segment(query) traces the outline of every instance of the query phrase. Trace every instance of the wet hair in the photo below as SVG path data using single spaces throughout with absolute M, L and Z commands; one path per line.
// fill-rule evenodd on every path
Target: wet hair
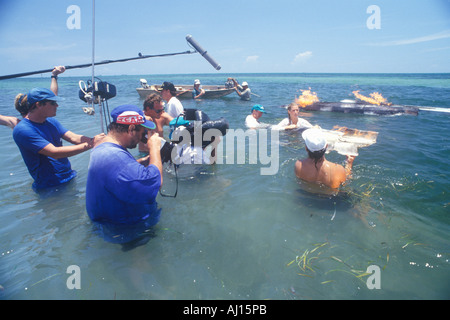
M 310 159 L 314 160 L 315 165 L 316 169 L 317 170 L 318 170 L 317 165 L 318 162 L 323 158 L 326 151 L 326 148 L 325 148 L 321 150 L 312 152 L 306 147 L 307 152 Z
M 143 104 L 144 110 L 145 110 L 148 108 L 153 110 L 154 108 L 154 103 L 157 102 L 161 102 L 162 100 L 162 98 L 160 94 L 156 93 L 151 93 L 153 94 L 148 95 Z
M 22 93 L 20 93 L 15 97 L 15 101 L 14 104 L 17 111 L 24 117 L 28 114 L 30 108 L 29 104 L 27 100 L 27 95 Z
M 288 111 L 291 111 L 292 109 L 292 107 L 297 106 L 299 106 L 294 102 L 293 102 L 289 104 L 287 108 Z M 290 114 L 288 113 L 289 124 L 293 123 L 292 122 L 291 117 L 290 119 Z

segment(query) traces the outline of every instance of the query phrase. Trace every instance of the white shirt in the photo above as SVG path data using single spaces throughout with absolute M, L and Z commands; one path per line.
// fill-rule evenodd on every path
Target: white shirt
M 184 109 L 181 103 L 176 97 L 172 97 L 168 102 L 166 105 L 166 112 L 171 116 L 174 118 L 178 117 L 178 115 L 184 111 Z
M 311 124 L 306 120 L 298 117 L 297 128 L 311 128 L 314 126 Z M 286 126 L 291 125 L 291 124 L 288 117 L 284 119 L 276 126 L 280 129 L 284 129 Z
M 260 124 L 258 120 L 254 118 L 252 114 L 251 114 L 246 117 L 245 124 L 247 128 L 256 128 L 260 127 Z

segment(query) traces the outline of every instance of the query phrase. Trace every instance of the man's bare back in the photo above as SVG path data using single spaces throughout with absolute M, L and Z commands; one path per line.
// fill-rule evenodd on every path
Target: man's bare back
M 298 160 L 295 165 L 295 173 L 298 178 L 307 181 L 322 184 L 333 189 L 337 189 L 344 183 L 351 172 L 354 156 L 347 156 L 347 163 L 345 168 L 341 165 L 330 162 L 325 159 L 325 155 L 328 144 L 321 130 L 317 128 L 311 128 L 306 130 L 301 134 L 305 142 L 305 148 L 308 154 L 308 157 L 302 160 Z
M 324 158 L 315 165 L 314 160 L 307 158 L 308 159 L 298 160 L 295 165 L 295 173 L 298 178 L 310 182 L 315 182 L 320 183 L 329 187 L 335 189 L 339 188 L 346 180 L 346 170 L 343 166 L 328 161 Z

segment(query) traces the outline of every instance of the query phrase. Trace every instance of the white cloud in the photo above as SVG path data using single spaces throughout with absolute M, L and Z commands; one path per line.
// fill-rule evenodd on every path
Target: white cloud
M 31 55 L 36 52 L 40 52 L 47 53 L 45 52 L 63 51 L 71 49 L 77 46 L 75 43 L 71 43 L 73 44 L 63 45 L 40 45 L 42 44 L 34 45 L 29 45 L 13 47 L 0 48 L 0 53 L 2 53 L 14 55 L 20 54 L 21 52 L 25 52 L 30 54 Z
M 255 55 L 253 56 L 249 56 L 246 58 L 246 62 L 254 62 L 258 61 L 259 57 L 260 56 Z
M 293 61 L 294 65 L 296 63 L 302 62 L 310 58 L 310 56 L 311 58 L 313 53 L 310 51 L 304 51 L 306 52 L 302 52 L 296 55 Z
M 368 45 L 373 46 L 396 46 L 413 44 L 432 41 L 441 39 L 450 38 L 450 30 L 446 30 L 441 32 L 434 34 L 426 36 L 413 38 L 412 39 L 398 40 L 385 42 L 377 43 L 371 43 Z

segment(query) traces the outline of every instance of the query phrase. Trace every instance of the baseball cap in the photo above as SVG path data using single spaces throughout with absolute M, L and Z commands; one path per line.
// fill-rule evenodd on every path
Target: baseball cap
M 195 79 L 194 82 L 194 84 L 201 84 L 199 79 Z
M 252 111 L 255 110 L 259 111 L 263 113 L 265 113 L 266 112 L 263 106 L 258 104 L 257 104 L 252 107 Z
M 244 81 L 243 83 L 242 81 L 242 86 L 248 86 L 248 83 Z
M 27 100 L 29 104 L 30 105 L 31 105 L 36 102 L 42 101 L 44 100 L 59 101 L 63 100 L 63 99 L 55 95 L 51 90 L 44 88 L 32 88 L 27 95 Z
M 117 107 L 111 112 L 111 116 L 113 120 L 113 122 L 121 124 L 132 125 L 130 124 L 136 125 L 140 125 L 148 129 L 155 129 L 156 127 L 155 123 L 146 119 L 144 114 L 142 110 L 138 107 L 134 105 L 122 105 Z
M 311 152 L 320 151 L 326 148 L 327 144 L 327 143 L 320 129 L 312 128 L 313 129 L 308 129 L 303 132 L 302 136 L 305 141 L 306 146 Z

